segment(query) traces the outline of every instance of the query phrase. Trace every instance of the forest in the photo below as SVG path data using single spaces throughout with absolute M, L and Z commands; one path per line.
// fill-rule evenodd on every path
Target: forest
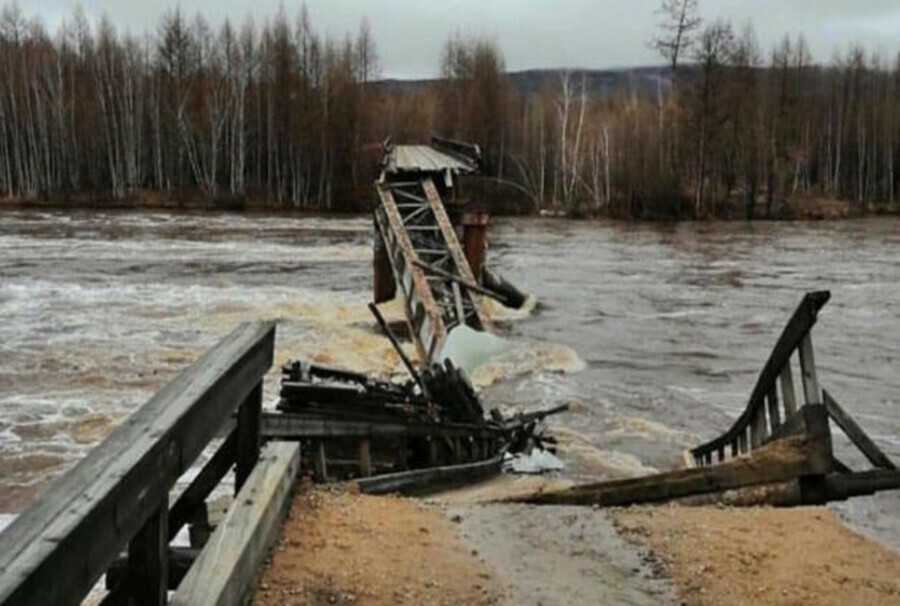
M 802 36 L 786 37 L 773 49 L 762 49 L 751 24 L 701 21 L 696 0 L 664 0 L 658 12 L 658 35 L 650 42 L 666 65 L 653 80 L 633 79 L 608 91 L 591 86 L 587 70 L 550 70 L 537 87 L 521 87 L 506 70 L 502 49 L 490 39 L 455 36 L 446 41 L 434 81 L 412 85 L 382 83 L 377 48 L 369 22 L 339 40 L 318 34 L 305 7 L 293 16 L 281 11 L 259 23 L 248 17 L 239 26 L 227 21 L 214 27 L 200 15 L 190 18 L 177 9 L 169 10 L 153 30 L 139 36 L 121 34 L 106 18 L 94 24 L 79 10 L 52 32 L 39 20 L 8 4 L 0 11 L 0 195 L 10 201 L 44 200 L 58 203 L 136 201 L 202 202 L 213 207 L 257 207 L 356 212 L 368 208 L 383 139 L 415 143 L 436 134 L 480 144 L 484 158 L 485 186 L 478 191 L 499 209 L 520 213 L 555 211 L 570 215 L 651 218 L 777 217 L 788 203 L 837 199 L 860 211 L 894 205 L 898 181 L 894 162 L 900 152 L 900 56 L 886 56 L 859 46 L 836 52 L 827 64 L 814 61 Z

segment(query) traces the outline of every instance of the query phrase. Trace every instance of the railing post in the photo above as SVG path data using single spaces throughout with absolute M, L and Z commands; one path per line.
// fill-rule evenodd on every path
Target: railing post
M 789 357 L 780 374 L 780 380 L 782 392 L 782 398 L 784 402 L 786 420 L 797 413 L 796 400 L 790 357 Z
M 364 437 L 359 440 L 358 446 L 358 450 L 360 473 L 361 477 L 368 477 L 372 475 L 371 448 L 371 443 L 370 438 Z
M 767 399 L 770 427 L 770 433 L 774 434 L 781 424 L 781 420 L 777 388 L 774 382 L 768 392 Z
M 817 377 L 811 334 L 807 333 L 803 339 L 799 348 L 802 379 L 805 399 L 807 404 L 822 404 L 822 399 Z
M 260 429 L 262 405 L 262 382 L 259 382 L 251 391 L 238 409 L 237 444 L 235 480 L 235 495 L 240 490 L 259 458 L 260 446 Z
M 164 496 L 163 501 L 140 530 L 130 541 L 128 547 L 128 591 L 133 603 L 139 606 L 164 606 L 167 602 L 168 576 L 168 498 Z
M 327 459 L 324 440 L 317 440 L 313 447 L 314 471 L 314 476 L 317 482 L 322 483 L 327 482 Z

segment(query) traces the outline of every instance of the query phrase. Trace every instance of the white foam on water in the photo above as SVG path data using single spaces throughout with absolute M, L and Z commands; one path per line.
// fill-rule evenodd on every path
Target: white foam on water
M 471 374 L 472 381 L 478 387 L 483 388 L 504 380 L 508 380 L 526 374 L 547 372 L 551 373 L 570 374 L 582 371 L 587 366 L 574 349 L 563 345 L 544 342 L 536 343 L 515 343 L 503 352 L 498 354 L 475 369 Z

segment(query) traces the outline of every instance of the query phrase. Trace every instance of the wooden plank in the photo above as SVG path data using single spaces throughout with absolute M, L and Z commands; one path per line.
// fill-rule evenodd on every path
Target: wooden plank
M 262 406 L 263 388 L 261 381 L 248 395 L 238 409 L 238 414 L 235 475 L 235 493 L 238 493 L 258 460 L 260 448 L 260 430 Z
M 109 437 L 56 482 L 30 507 L 0 534 L 0 602 L 9 606 L 19 604 L 78 604 L 132 538 L 159 507 L 177 478 L 182 475 L 272 364 L 275 323 L 254 323 L 240 326 L 123 422 Z
M 458 437 L 476 436 L 485 437 L 510 432 L 512 428 L 453 423 L 407 423 L 399 421 L 356 421 L 327 419 L 288 413 L 262 413 L 262 434 L 265 439 L 313 439 L 375 437 L 421 437 L 437 434 Z
M 886 469 L 896 469 L 895 465 L 869 437 L 865 432 L 856 422 L 836 401 L 826 390 L 824 396 L 824 403 L 829 416 L 842 429 L 852 442 L 866 457 L 875 467 Z
M 377 476 L 356 481 L 360 492 L 373 495 L 394 493 L 421 496 L 447 489 L 454 486 L 474 483 L 499 474 L 502 466 L 502 455 L 485 461 L 460 465 L 437 467 Z
M 779 376 L 784 404 L 786 419 L 796 414 L 797 408 L 795 390 L 790 359 L 784 366 Z
M 167 602 L 168 578 L 168 502 L 166 499 L 150 517 L 141 529 L 131 540 L 128 547 L 128 575 L 126 581 L 133 604 L 137 606 L 164 606 Z
M 246 603 L 254 591 L 257 577 L 288 508 L 299 469 L 300 449 L 297 443 L 273 442 L 266 445 L 257 464 L 231 506 L 224 520 L 217 528 L 173 596 L 171 604 L 175 606 L 237 606 Z
M 538 493 L 521 498 L 514 498 L 509 501 L 549 505 L 597 505 L 606 507 L 658 502 L 695 495 L 718 492 L 749 486 L 792 480 L 803 477 L 825 474 L 831 470 L 830 444 L 817 436 L 797 436 L 785 440 L 776 445 L 765 446 L 755 451 L 751 456 L 737 458 L 720 465 L 682 470 L 637 478 L 579 486 L 560 491 Z
M 812 342 L 811 335 L 807 333 L 801 343 L 799 351 L 800 357 L 800 364 L 803 388 L 806 404 L 822 404 L 821 392 L 818 381 Z

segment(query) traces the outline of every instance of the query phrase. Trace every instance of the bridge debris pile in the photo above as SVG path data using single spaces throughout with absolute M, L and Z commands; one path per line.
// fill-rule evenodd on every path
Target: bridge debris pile
M 349 471 L 341 475 L 368 475 L 381 469 L 388 471 L 492 460 L 507 452 L 530 452 L 535 448 L 554 449 L 555 439 L 544 434 L 543 418 L 566 411 L 566 406 L 507 417 L 494 408 L 488 418 L 480 400 L 465 372 L 446 360 L 443 365 L 435 364 L 421 373 L 420 379 L 399 383 L 377 381 L 360 374 L 294 360 L 283 366 L 281 397 L 277 406 L 278 413 L 266 413 L 263 418 L 263 434 L 270 438 L 311 440 L 319 443 L 323 450 L 326 439 L 334 452 L 352 456 L 359 439 L 378 440 L 374 447 L 385 461 L 375 467 L 352 464 Z M 364 448 L 372 448 L 371 441 Z

